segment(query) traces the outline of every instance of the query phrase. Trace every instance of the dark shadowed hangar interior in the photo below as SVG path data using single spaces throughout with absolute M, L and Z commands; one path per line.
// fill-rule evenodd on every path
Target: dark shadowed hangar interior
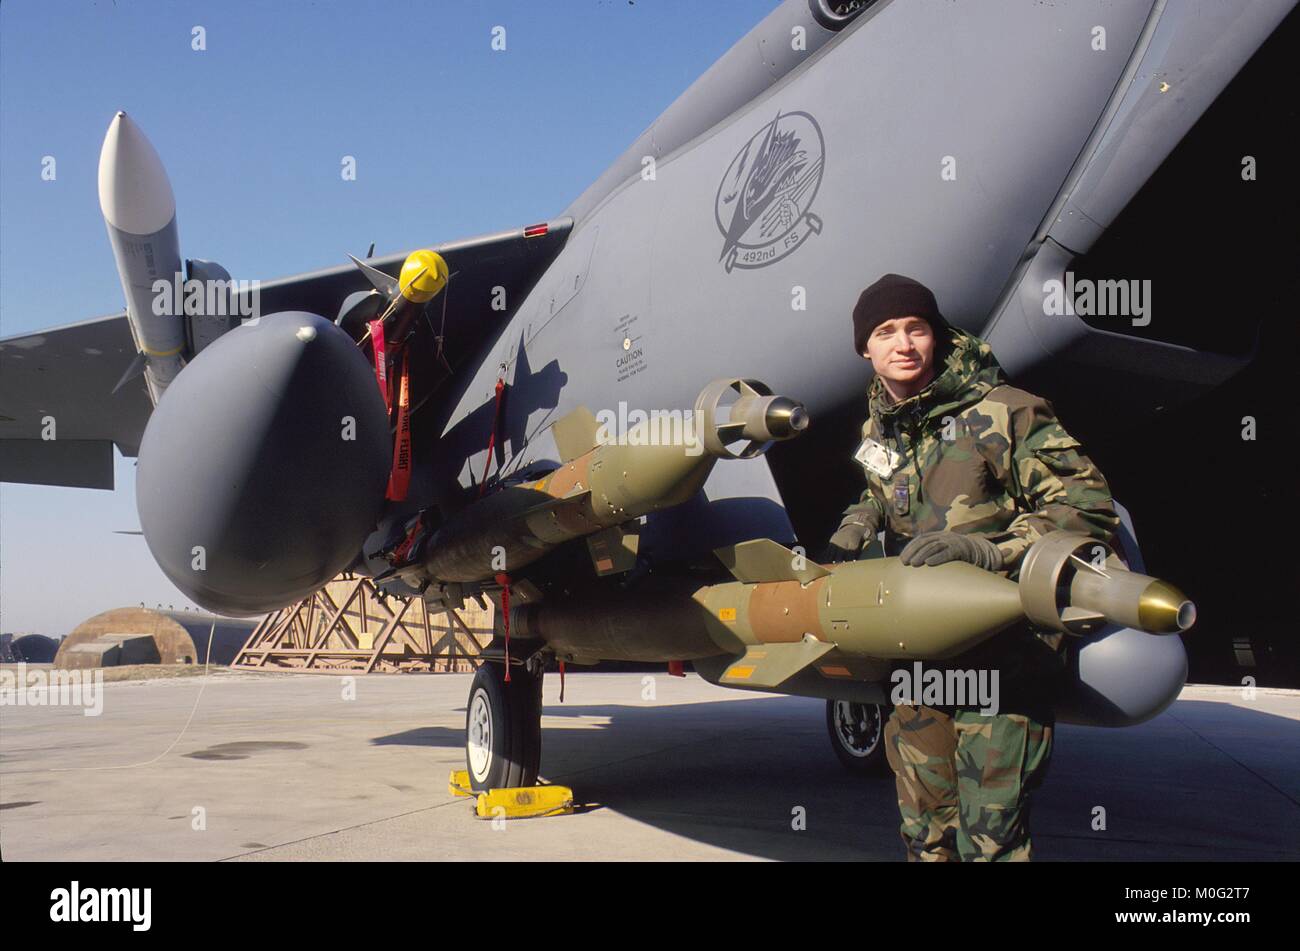
M 1300 210 L 1300 188 L 1289 170 L 1289 148 L 1300 125 L 1294 78 L 1295 55 L 1300 49 L 1300 18 L 1294 10 L 1246 64 L 1091 250 L 1071 264 L 1077 274 L 1151 279 L 1160 319 L 1143 329 L 1108 322 L 1104 329 L 1158 337 L 1222 354 L 1240 369 L 1213 391 L 1167 409 L 1155 401 L 1130 401 L 1120 383 L 1096 387 L 1066 361 L 1015 382 L 1047 395 L 1085 444 L 1134 518 L 1149 572 L 1183 580 L 1199 606 L 1196 628 L 1183 637 L 1189 656 L 1188 682 L 1238 684 L 1252 676 L 1259 686 L 1300 687 L 1300 647 L 1288 598 L 1275 596 L 1300 585 L 1300 561 L 1278 542 L 1300 533 L 1300 510 L 1293 501 L 1298 474 L 1294 453 L 1296 353 L 1300 353 L 1300 326 L 1295 317 L 1300 291 L 1300 235 L 1294 225 Z M 815 546 L 833 530 L 842 505 L 860 483 L 860 473 L 850 457 L 866 405 L 865 397 L 831 416 L 822 415 L 804 440 L 824 440 L 836 447 L 814 490 L 799 464 L 802 443 L 776 446 L 769 454 L 800 536 Z M 1258 180 L 1244 182 L 1239 173 L 1244 155 L 1254 155 L 1261 169 Z M 1246 416 L 1257 421 L 1257 439 L 1242 439 Z

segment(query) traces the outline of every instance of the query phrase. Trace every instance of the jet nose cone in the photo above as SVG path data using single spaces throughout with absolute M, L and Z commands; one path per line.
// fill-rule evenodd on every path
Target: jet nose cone
M 101 210 L 108 224 L 121 231 L 137 235 L 150 235 L 162 230 L 175 216 L 174 196 L 161 159 L 137 124 L 124 112 L 119 111 L 110 123 L 101 150 L 98 174 L 98 188 Z
M 217 613 L 248 615 L 279 609 L 310 594 L 353 561 L 381 514 L 391 458 L 388 416 L 370 365 L 350 337 L 318 315 L 282 312 L 232 330 L 207 348 L 172 382 L 150 420 L 141 445 L 137 470 L 137 505 L 145 538 L 162 571 L 195 602 Z

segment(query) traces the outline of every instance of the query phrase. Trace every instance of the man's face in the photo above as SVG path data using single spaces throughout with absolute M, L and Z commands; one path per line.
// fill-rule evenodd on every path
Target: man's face
M 888 388 L 897 395 L 908 395 L 920 391 L 934 376 L 935 338 L 928 322 L 918 317 L 907 316 L 888 320 L 880 324 L 868 337 L 866 357 L 872 362 L 875 373 L 884 379 Z

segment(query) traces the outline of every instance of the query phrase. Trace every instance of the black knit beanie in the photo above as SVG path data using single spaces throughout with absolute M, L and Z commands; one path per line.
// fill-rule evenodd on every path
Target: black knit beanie
M 934 294 L 922 284 L 908 277 L 891 273 L 885 275 L 863 291 L 853 311 L 854 342 L 857 354 L 865 354 L 868 337 L 873 330 L 887 320 L 908 316 L 914 316 L 925 320 L 936 337 L 940 338 L 949 325 L 939 310 Z

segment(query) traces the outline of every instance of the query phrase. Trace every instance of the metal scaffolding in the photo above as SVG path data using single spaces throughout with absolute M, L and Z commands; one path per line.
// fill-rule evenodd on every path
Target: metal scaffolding
M 259 670 L 292 670 L 308 672 L 473 672 L 492 635 L 492 607 L 455 609 L 431 608 L 420 598 L 403 598 L 379 592 L 369 578 L 344 574 L 301 602 L 264 617 L 233 661 L 232 668 Z

